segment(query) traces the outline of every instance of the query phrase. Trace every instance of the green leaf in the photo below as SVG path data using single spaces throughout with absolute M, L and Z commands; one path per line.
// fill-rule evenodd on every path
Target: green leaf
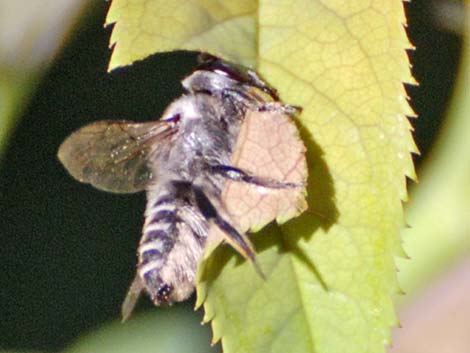
M 2 153 L 7 137 L 12 125 L 13 125 L 14 109 L 16 101 L 17 93 L 16 87 L 12 85 L 10 79 L 0 79 L 0 153 Z M 4 72 L 2 76 L 3 77 L 7 76 Z
M 123 65 L 127 65 L 157 52 L 169 51 L 181 49 L 206 51 L 230 58 L 235 61 L 253 65 L 257 63 L 256 17 L 257 5 L 253 0 L 231 1 L 188 1 L 148 0 L 114 0 L 107 15 L 106 24 L 115 23 L 110 41 L 110 45 L 115 47 L 109 65 L 110 70 Z
M 198 288 L 198 304 L 204 303 L 206 321 L 211 320 L 215 341 L 221 338 L 225 352 L 329 352 L 382 353 L 390 338 L 390 327 L 397 324 L 391 296 L 400 291 L 397 284 L 394 257 L 402 254 L 399 233 L 404 224 L 402 202 L 406 197 L 406 176 L 415 178 L 410 152 L 416 152 L 406 115 L 414 115 L 408 105 L 403 82 L 413 83 L 405 50 L 410 48 L 403 25 L 406 21 L 401 0 L 387 0 L 371 2 L 317 1 L 260 1 L 256 2 L 208 1 L 137 1 L 113 0 L 107 23 L 116 22 L 111 42 L 116 45 L 109 68 L 129 64 L 154 52 L 174 49 L 205 50 L 254 67 L 280 92 L 284 102 L 304 107 L 300 119 L 301 131 L 308 150 L 309 182 L 309 210 L 302 216 L 280 227 L 272 225 L 254 236 L 259 262 L 267 277 L 266 282 L 259 278 L 252 266 L 244 261 L 228 247 L 219 247 L 200 267 L 202 275 Z

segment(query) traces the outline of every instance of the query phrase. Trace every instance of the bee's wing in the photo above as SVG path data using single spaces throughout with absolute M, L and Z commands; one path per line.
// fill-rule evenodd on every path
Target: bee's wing
M 61 145 L 58 152 L 58 158 L 73 177 L 81 182 L 88 183 L 101 190 L 119 193 L 129 193 L 143 190 L 152 178 L 152 174 L 147 163 L 148 154 L 161 143 L 165 143 L 169 137 L 174 133 L 176 128 L 174 122 L 168 121 L 157 121 L 145 123 L 134 123 L 126 121 L 100 121 L 88 125 L 71 134 Z
M 138 274 L 137 274 L 134 279 L 129 289 L 121 308 L 122 322 L 127 321 L 130 317 L 141 294 L 144 289 L 144 285 Z

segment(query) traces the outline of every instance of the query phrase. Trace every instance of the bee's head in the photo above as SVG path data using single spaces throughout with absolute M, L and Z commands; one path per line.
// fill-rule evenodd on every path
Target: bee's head
M 256 88 L 267 94 L 275 101 L 279 100 L 277 91 L 260 78 L 256 72 L 243 66 L 234 64 L 209 54 L 205 53 L 201 53 L 198 58 L 199 64 L 198 68 L 190 75 L 182 81 L 184 88 L 191 92 L 206 92 L 213 95 L 224 93 L 224 90 L 248 90 L 251 88 Z

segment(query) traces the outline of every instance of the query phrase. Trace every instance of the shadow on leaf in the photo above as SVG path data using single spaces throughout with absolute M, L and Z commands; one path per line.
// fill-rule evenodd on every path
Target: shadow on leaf
M 264 254 L 274 250 L 279 254 L 287 255 L 291 254 L 303 263 L 314 273 L 323 289 L 328 290 L 327 285 L 316 267 L 313 259 L 298 245 L 302 239 L 309 241 L 320 227 L 326 232 L 337 221 L 339 213 L 334 201 L 335 195 L 332 178 L 327 165 L 323 157 L 324 153 L 320 147 L 313 139 L 307 129 L 300 127 L 301 136 L 307 148 L 307 161 L 309 173 L 307 192 L 308 210 L 298 217 L 281 226 L 272 223 L 252 236 L 253 243 L 257 251 L 257 257 L 268 282 L 271 272 L 276 268 L 276 263 L 267 263 Z M 223 245 L 215 249 L 205 264 L 205 268 L 199 280 L 209 285 L 227 268 L 235 269 L 245 263 L 245 260 L 228 246 Z M 233 266 L 228 264 L 233 260 Z

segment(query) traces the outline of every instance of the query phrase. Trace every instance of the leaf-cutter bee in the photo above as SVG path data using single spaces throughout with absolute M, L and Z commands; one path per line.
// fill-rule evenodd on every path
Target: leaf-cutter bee
M 155 305 L 168 304 L 184 300 L 194 291 L 197 266 L 202 256 L 210 226 L 216 226 L 224 235 L 224 239 L 256 266 L 254 250 L 246 235 L 237 230 L 236 223 L 224 210 L 221 194 L 225 181 L 253 184 L 269 188 L 282 188 L 299 187 L 297 183 L 289 183 L 258 177 L 231 165 L 231 158 L 241 126 L 248 111 L 280 111 L 291 116 L 297 109 L 280 103 L 276 91 L 260 78 L 256 72 L 207 54 L 201 54 L 199 67 L 182 81 L 185 93 L 170 104 L 159 121 L 140 123 L 125 121 L 99 121 L 81 128 L 66 139 L 59 149 L 58 156 L 65 167 L 74 178 L 102 190 L 118 193 L 130 193 L 145 190 L 147 195 L 147 203 L 142 237 L 138 249 L 137 273 L 123 306 L 123 319 L 129 316 L 142 290 L 148 293 Z

